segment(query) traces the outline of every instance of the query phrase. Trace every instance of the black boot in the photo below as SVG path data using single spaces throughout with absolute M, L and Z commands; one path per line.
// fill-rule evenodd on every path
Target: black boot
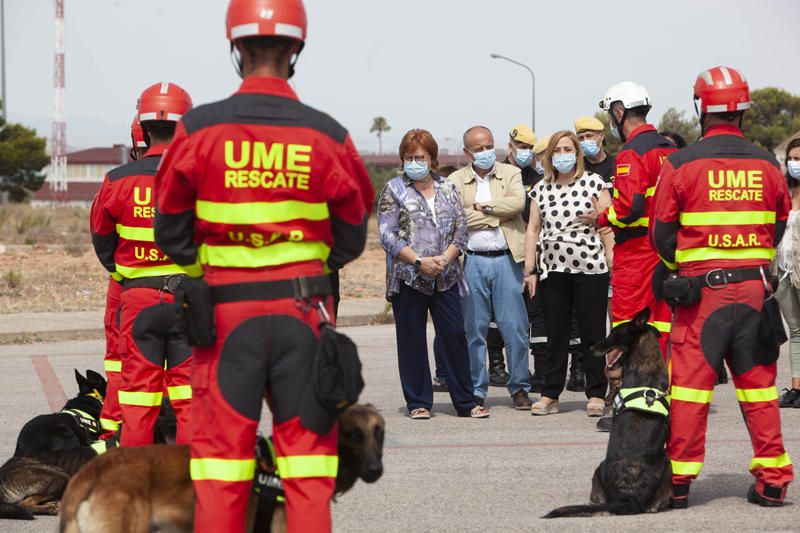
M 489 382 L 491 386 L 504 387 L 508 384 L 509 378 L 509 374 L 506 372 L 505 367 L 504 355 L 502 351 L 497 351 L 491 350 L 489 353 Z
M 531 392 L 541 393 L 545 385 L 546 345 L 542 344 L 538 344 L 534 345 L 531 345 L 531 351 L 533 358 L 533 373 L 530 379 L 531 388 Z
M 582 354 L 578 353 L 572 353 L 571 358 L 570 375 L 565 388 L 569 391 L 577 392 L 581 392 L 585 391 L 586 382 L 585 373 L 582 367 Z

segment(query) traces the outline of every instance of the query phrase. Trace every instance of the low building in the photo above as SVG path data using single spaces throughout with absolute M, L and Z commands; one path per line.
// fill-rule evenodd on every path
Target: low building
M 89 207 L 105 176 L 108 171 L 129 161 L 130 148 L 124 145 L 115 145 L 111 147 L 94 148 L 67 153 L 67 175 L 68 185 L 66 193 L 53 191 L 50 185 L 49 167 L 44 170 L 49 175 L 42 187 L 33 196 L 31 200 L 31 206 L 41 206 L 65 203 L 77 207 Z

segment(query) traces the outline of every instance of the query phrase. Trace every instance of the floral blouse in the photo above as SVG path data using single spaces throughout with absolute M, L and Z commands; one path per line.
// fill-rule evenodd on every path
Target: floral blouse
M 424 196 L 413 187 L 413 182 L 403 174 L 390 180 L 382 190 L 378 206 L 378 221 L 381 244 L 387 254 L 386 299 L 399 292 L 401 282 L 428 295 L 432 295 L 435 290 L 442 292 L 449 289 L 457 282 L 462 298 L 469 293 L 460 261 L 452 260 L 438 277 L 432 278 L 417 272 L 414 265 L 399 260 L 398 255 L 405 246 L 410 246 L 421 258 L 441 255 L 451 243 L 462 252 L 466 249 L 467 235 L 466 217 L 461 200 L 453 184 L 440 176 L 434 175 L 434 195 L 435 219 Z

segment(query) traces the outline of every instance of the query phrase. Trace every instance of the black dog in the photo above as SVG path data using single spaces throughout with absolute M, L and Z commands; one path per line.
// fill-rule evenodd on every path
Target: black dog
M 595 471 L 590 498 L 592 505 L 576 505 L 557 508 L 543 518 L 590 516 L 605 512 L 622 515 L 657 512 L 668 507 L 672 489 L 670 462 L 665 450 L 669 429 L 668 404 L 665 396 L 668 385 L 668 372 L 658 344 L 659 331 L 647 324 L 650 310 L 644 309 L 630 322 L 618 326 L 612 330 L 610 336 L 593 347 L 594 357 L 611 357 L 609 368 L 624 367 L 620 393 L 615 399 L 615 414 L 605 459 Z
M 89 446 L 83 446 L 52 452 L 41 453 L 29 457 L 15 456 L 0 467 L 0 518 L 24 520 L 32 520 L 35 515 L 55 515 L 59 513 L 60 501 L 68 482 L 80 468 L 98 455 L 117 446 L 124 427 L 106 441 L 101 441 Z M 176 433 L 176 417 L 169 400 L 165 398 L 155 424 L 154 433 L 154 441 L 158 444 L 174 444 Z
M 106 392 L 106 381 L 103 376 L 91 370 L 87 370 L 85 378 L 75 369 L 75 376 L 80 389 L 77 396 L 67 401 L 63 409 L 57 413 L 37 416 L 25 424 L 19 434 L 14 456 L 30 456 L 85 446 L 96 440 L 101 433 L 99 418 Z

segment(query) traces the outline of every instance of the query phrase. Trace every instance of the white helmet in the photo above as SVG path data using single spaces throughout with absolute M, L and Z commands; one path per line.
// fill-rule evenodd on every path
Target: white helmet
M 606 111 L 610 111 L 612 104 L 618 101 L 622 103 L 625 109 L 629 109 L 637 107 L 645 106 L 649 108 L 653 106 L 647 90 L 644 86 L 638 84 L 630 81 L 624 81 L 609 88 L 604 99 L 599 103 L 599 107 Z

